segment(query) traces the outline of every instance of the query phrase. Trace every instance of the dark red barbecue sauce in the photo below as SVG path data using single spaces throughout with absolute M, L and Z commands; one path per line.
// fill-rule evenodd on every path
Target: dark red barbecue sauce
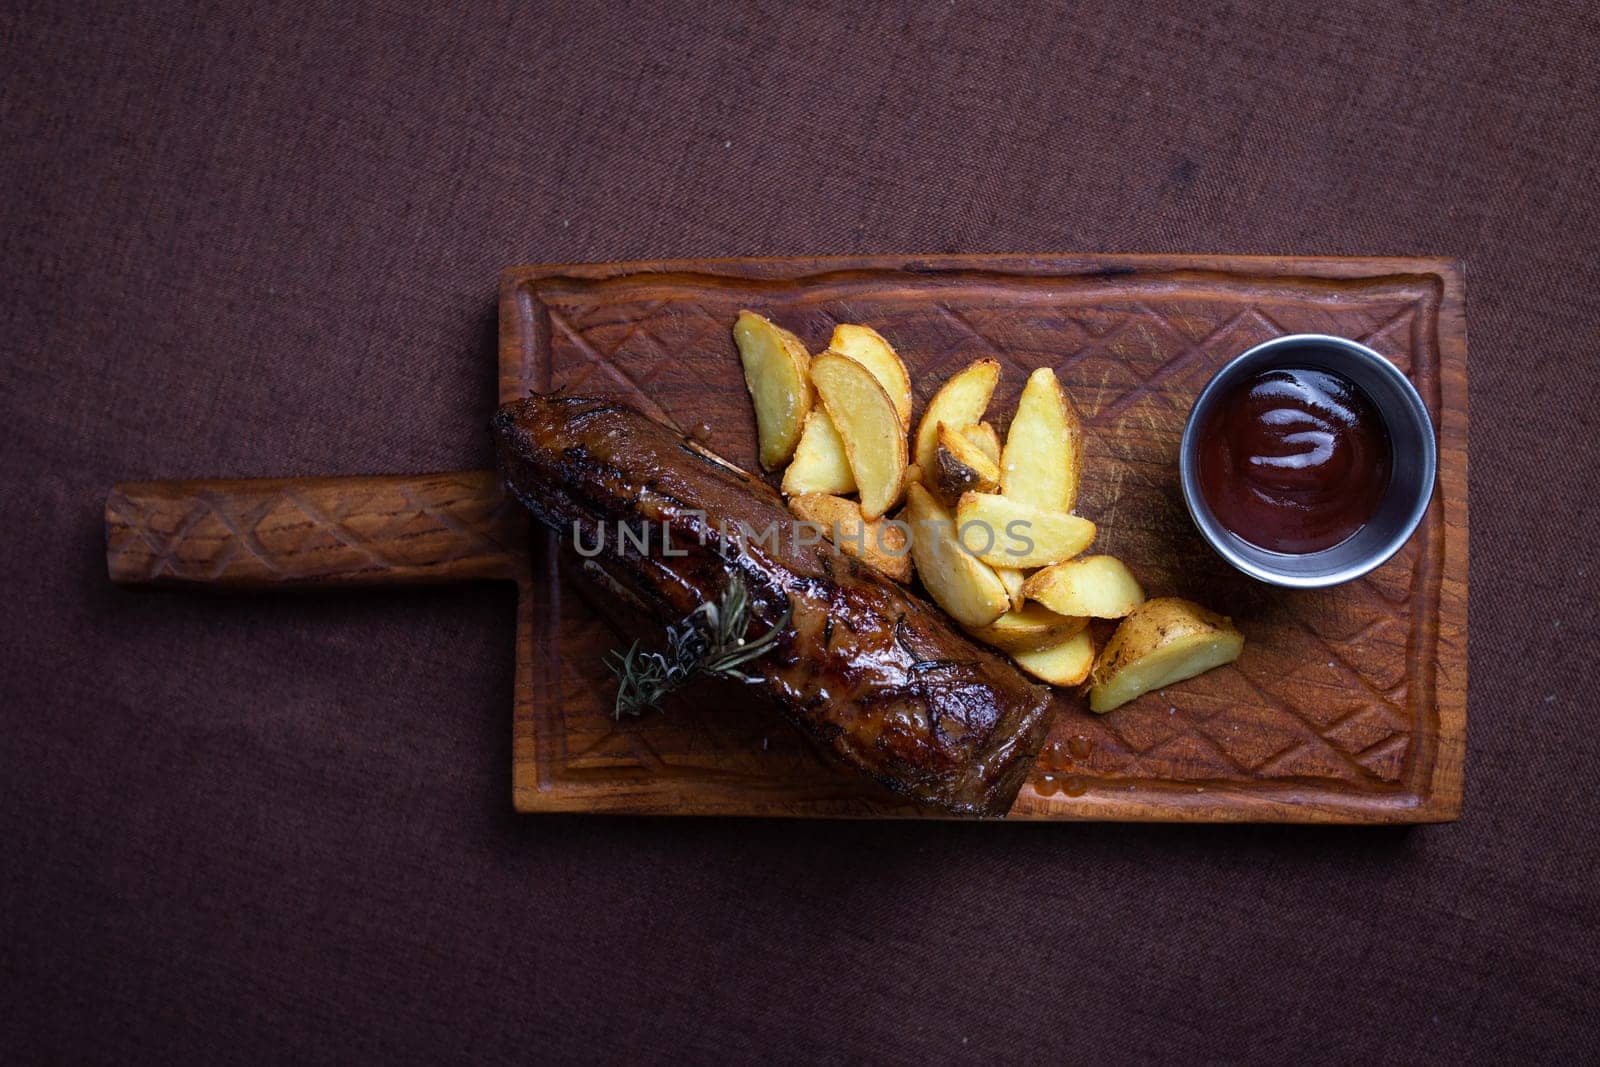
M 1391 445 L 1382 417 L 1359 387 L 1340 376 L 1323 370 L 1290 368 L 1265 371 L 1239 384 L 1217 404 L 1203 430 L 1199 458 L 1201 492 L 1219 523 L 1253 545 L 1276 553 L 1301 554 L 1332 547 L 1355 533 L 1373 516 L 1389 483 L 1392 464 Z

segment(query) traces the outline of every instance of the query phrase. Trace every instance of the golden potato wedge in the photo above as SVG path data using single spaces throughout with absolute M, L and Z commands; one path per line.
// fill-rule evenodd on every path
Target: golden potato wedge
M 820 527 L 823 535 L 842 552 L 862 560 L 898 582 L 909 582 L 913 573 L 909 539 L 904 528 L 884 520 L 864 521 L 858 502 L 826 493 L 808 493 L 792 497 L 788 502 L 789 509 L 800 519 Z
M 985 421 L 975 425 L 966 427 L 961 431 L 964 436 L 981 450 L 993 462 L 998 466 L 1001 454 L 1001 446 L 998 434 L 989 422 Z
M 1087 618 L 1061 616 L 1040 605 L 1029 603 L 1019 610 L 1014 609 L 1003 614 L 988 626 L 972 628 L 967 631 L 977 640 L 1007 652 L 1037 652 L 1060 644 L 1084 629 L 1088 622 Z
M 1091 711 L 1105 713 L 1143 694 L 1192 677 L 1238 658 L 1242 651 L 1244 638 L 1229 619 L 1187 600 L 1165 596 L 1145 602 L 1119 623 L 1093 668 L 1089 697 Z
M 1043 567 L 1073 558 L 1090 546 L 1096 534 L 1095 524 L 1089 520 L 1063 512 L 1042 510 L 1024 502 L 993 493 L 969 492 L 960 497 L 955 516 L 958 530 L 964 544 L 990 565 L 1017 568 Z
M 979 447 L 945 424 L 939 425 L 934 469 L 928 474 L 930 483 L 928 487 L 945 507 L 954 507 L 965 492 L 993 492 L 999 485 L 999 468 Z
M 818 405 L 808 414 L 792 460 L 785 472 L 781 488 L 785 495 L 812 493 L 840 494 L 854 492 L 856 487 L 842 440 L 827 411 Z
M 1071 512 L 1075 506 L 1082 467 L 1082 432 L 1077 413 L 1051 368 L 1039 368 L 1029 376 L 1006 438 L 1001 461 L 1001 491 L 1006 496 L 1048 511 Z
M 1144 594 L 1137 581 L 1121 561 L 1107 555 L 1093 555 L 1068 560 L 1042 569 L 1029 576 L 1024 584 L 1024 596 L 1062 615 L 1119 618 L 1127 615 L 1144 601 Z
M 904 364 L 888 341 L 870 327 L 852 324 L 838 324 L 830 339 L 829 349 L 862 363 L 884 387 L 894 403 L 903 427 L 909 431 L 912 408 L 911 380 Z
M 741 358 L 746 386 L 752 398 L 757 424 L 760 463 L 768 470 L 775 469 L 793 454 L 805 420 L 813 405 L 813 392 L 809 377 L 810 355 L 797 335 L 748 310 L 741 310 L 733 328 L 733 335 Z
M 906 434 L 892 401 L 877 379 L 860 362 L 830 351 L 812 360 L 811 377 L 841 439 L 859 492 L 863 518 L 876 520 L 903 497 L 907 454 Z
M 932 599 L 959 623 L 969 627 L 982 627 L 994 622 L 1009 608 L 1009 596 L 994 571 L 959 546 L 950 515 L 919 482 L 907 485 L 907 504 L 905 519 L 912 527 L 912 557 L 918 574 Z
M 939 424 L 962 427 L 978 423 L 986 410 L 1000 375 L 1000 365 L 996 359 L 987 358 L 976 361 L 950 377 L 928 403 L 917 429 L 913 460 L 924 470 L 924 478 L 934 466 Z
M 1092 633 L 1085 628 L 1058 644 L 1036 651 L 1013 652 L 1010 657 L 1024 672 L 1040 680 L 1059 687 L 1077 686 L 1090 675 L 1095 659 Z
M 1026 576 L 1023 570 L 1015 568 L 1000 566 L 993 569 L 1007 591 L 1010 601 L 1010 609 L 1015 612 L 1022 610 L 1026 602 L 1023 592 Z

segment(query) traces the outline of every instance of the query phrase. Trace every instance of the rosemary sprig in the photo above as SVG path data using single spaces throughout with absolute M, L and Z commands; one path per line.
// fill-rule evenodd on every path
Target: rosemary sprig
M 667 652 L 643 651 L 638 640 L 625 652 L 611 650 L 606 665 L 619 679 L 613 717 L 642 714 L 647 709 L 658 708 L 665 697 L 698 676 L 715 676 L 753 683 L 760 679 L 739 669 L 769 650 L 788 627 L 792 617 L 792 607 L 763 635 L 754 639 L 745 638 L 749 623 L 747 590 L 738 575 L 732 575 L 719 601 L 704 603 L 678 623 L 667 627 Z

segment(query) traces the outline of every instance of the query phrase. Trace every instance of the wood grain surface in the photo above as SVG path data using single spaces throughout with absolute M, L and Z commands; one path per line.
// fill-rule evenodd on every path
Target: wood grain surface
M 198 585 L 239 588 L 347 585 L 383 585 L 516 578 L 526 549 L 530 519 L 502 493 L 495 472 L 479 471 L 425 475 L 120 483 L 109 493 L 105 507 L 108 573 L 114 582 L 133 585 Z
M 754 423 L 729 330 L 738 309 L 750 306 L 792 329 L 818 351 L 840 321 L 868 323 L 894 342 L 912 373 L 919 410 L 947 375 L 976 357 L 995 356 L 1005 369 L 990 415 L 1003 430 L 1030 369 L 1053 366 L 1085 418 L 1086 459 L 1079 511 L 1099 523 L 1097 549 L 1125 558 L 1151 595 L 1182 594 L 1232 616 L 1248 640 L 1239 662 L 1094 717 L 1075 693 L 1057 693 L 1053 733 L 1009 818 L 1388 823 L 1451 820 L 1460 809 L 1467 695 L 1467 390 L 1463 268 L 1447 260 L 1223 257 L 989 256 L 656 262 L 515 268 L 504 275 L 501 295 L 500 400 L 536 389 L 619 394 L 755 471 Z M 504 495 L 492 471 L 432 475 L 122 483 L 105 504 L 108 573 L 117 583 L 264 588 L 510 579 L 519 583 L 512 792 L 519 811 L 938 818 L 824 762 L 799 734 L 736 687 L 705 684 L 656 715 L 618 723 L 609 716 L 614 681 L 601 664 L 605 649 L 655 635 L 586 580 Z M 1440 438 L 1439 484 L 1420 530 L 1396 558 L 1363 579 L 1328 591 L 1267 588 L 1232 571 L 1206 548 L 1187 518 L 1177 480 L 1177 444 L 1193 396 L 1228 358 L 1269 337 L 1302 332 L 1336 333 L 1369 344 L 1409 373 L 1429 406 Z
M 948 374 L 978 356 L 997 357 L 1005 370 L 990 413 L 1003 428 L 1030 369 L 1053 366 L 1084 416 L 1087 456 L 1079 511 L 1101 525 L 1097 549 L 1125 558 L 1152 595 L 1186 595 L 1234 617 L 1249 642 L 1238 663 L 1094 717 L 1074 693 L 1057 693 L 1053 734 L 1010 818 L 1388 823 L 1451 820 L 1460 809 L 1467 691 L 1467 379 L 1463 268 L 1448 260 L 1154 256 L 984 256 L 657 262 L 530 267 L 506 272 L 501 293 L 500 399 L 537 389 L 620 394 L 750 469 L 756 468 L 753 419 L 729 330 L 739 308 L 751 307 L 795 331 L 817 351 L 839 321 L 868 323 L 895 343 L 912 373 L 919 409 Z M 1177 445 L 1192 398 L 1223 362 L 1268 337 L 1301 332 L 1331 333 L 1368 343 L 1408 373 L 1429 405 L 1440 439 L 1439 483 L 1424 524 L 1399 556 L 1363 579 L 1328 591 L 1291 591 L 1262 586 L 1233 572 L 1205 547 L 1186 516 L 1177 477 Z M 706 685 L 651 717 L 617 723 L 608 715 L 613 683 L 600 654 L 647 632 L 559 557 L 553 536 L 537 535 L 519 600 L 513 792 L 519 810 L 805 816 L 928 816 L 823 762 L 795 731 L 737 689 Z

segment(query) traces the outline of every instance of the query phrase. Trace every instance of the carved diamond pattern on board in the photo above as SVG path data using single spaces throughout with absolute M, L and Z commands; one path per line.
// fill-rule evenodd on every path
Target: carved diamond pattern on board
M 1219 781 L 1245 786 L 1311 779 L 1361 789 L 1395 789 L 1402 779 L 1414 718 L 1423 712 L 1408 686 L 1409 609 L 1422 557 L 1416 543 L 1364 580 L 1327 592 L 1273 596 L 1216 563 L 1189 523 L 1175 477 L 1178 441 L 1193 395 L 1222 363 L 1255 343 L 1286 333 L 1313 332 L 1355 336 L 1409 371 L 1418 306 L 1415 292 L 1375 291 L 1359 300 L 1288 293 L 1283 300 L 1242 305 L 1234 292 L 1191 286 L 1181 292 L 1078 289 L 1057 299 L 997 287 L 911 292 L 864 282 L 848 291 L 767 290 L 756 284 L 684 286 L 680 295 L 632 302 L 614 283 L 604 294 L 568 286 L 542 300 L 550 322 L 552 383 L 570 390 L 622 391 L 648 411 L 686 429 L 709 422 L 713 448 L 754 470 L 754 431 L 729 330 L 739 309 L 750 306 L 797 332 L 816 353 L 839 321 L 867 322 L 897 344 L 911 371 L 919 410 L 948 375 L 974 358 L 994 357 L 1004 369 L 989 415 L 1003 431 L 1027 374 L 1039 366 L 1053 366 L 1084 417 L 1087 452 L 1080 510 L 1102 527 L 1096 550 L 1124 556 L 1153 594 L 1177 593 L 1229 610 L 1239 618 L 1251 644 L 1242 661 L 1096 718 L 1073 698 L 1059 696 L 1056 735 L 1083 734 L 1094 743 L 1081 771 L 1116 781 Z M 590 653 L 621 634 L 579 629 L 584 656 L 563 658 L 564 733 L 586 741 L 569 766 L 570 773 L 664 773 L 798 782 L 833 774 L 797 735 L 734 690 L 704 696 L 659 717 L 617 727 L 604 713 L 611 680 Z M 572 596 L 564 601 L 564 626 L 578 626 L 588 603 Z M 1361 655 L 1376 646 L 1396 654 Z
M 165 576 L 196 581 L 214 580 L 229 570 L 245 569 L 293 578 L 302 573 L 326 573 L 330 560 L 337 558 L 345 572 L 394 569 L 419 563 L 392 546 L 411 545 L 432 566 L 468 558 L 520 552 L 521 546 L 501 544 L 490 532 L 509 526 L 499 520 L 515 503 L 505 498 L 486 508 L 461 495 L 458 487 L 445 487 L 446 496 L 431 496 L 427 488 L 395 484 L 363 492 L 345 490 L 321 502 L 316 491 L 286 486 L 254 498 L 248 494 L 195 491 L 193 504 L 183 513 L 154 505 L 147 507 L 117 492 L 106 502 L 111 535 L 107 558 L 115 565 L 142 559 L 144 582 Z

